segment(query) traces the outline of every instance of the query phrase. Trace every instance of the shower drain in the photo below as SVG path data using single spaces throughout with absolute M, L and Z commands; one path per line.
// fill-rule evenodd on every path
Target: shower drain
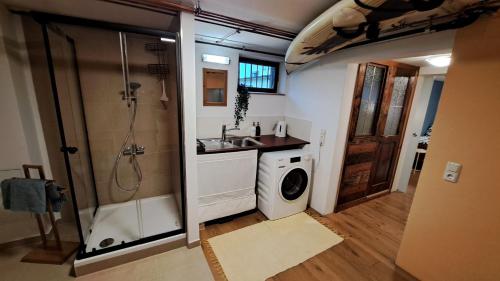
M 107 238 L 103 240 L 99 243 L 99 245 L 102 249 L 103 248 L 107 247 L 113 244 L 114 243 L 114 239 L 112 238 Z

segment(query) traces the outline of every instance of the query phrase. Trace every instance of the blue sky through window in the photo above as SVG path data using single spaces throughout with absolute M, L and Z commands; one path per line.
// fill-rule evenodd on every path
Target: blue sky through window
M 275 88 L 275 82 L 276 68 L 271 66 L 261 65 L 243 62 L 239 62 L 239 84 L 243 84 L 248 87 L 255 88 L 267 89 L 271 89 Z

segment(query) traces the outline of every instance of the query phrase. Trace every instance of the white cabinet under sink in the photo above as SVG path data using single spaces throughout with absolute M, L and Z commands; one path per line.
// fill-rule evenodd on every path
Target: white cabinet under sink
M 255 188 L 257 168 L 257 149 L 244 151 L 207 154 L 197 155 L 198 175 L 199 201 L 199 223 L 255 209 L 256 205 L 256 199 Z

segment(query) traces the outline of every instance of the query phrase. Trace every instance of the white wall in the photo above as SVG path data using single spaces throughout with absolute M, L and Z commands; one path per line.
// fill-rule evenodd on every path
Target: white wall
M 198 208 L 198 190 L 197 177 L 196 146 L 196 101 L 195 58 L 194 15 L 183 11 L 180 16 L 181 57 L 182 65 L 182 85 L 184 136 L 185 174 L 186 217 L 187 225 L 187 243 L 196 243 L 199 239 Z
M 439 33 L 429 34 L 400 40 L 384 42 L 358 47 L 336 52 L 308 65 L 302 69 L 292 73 L 288 79 L 288 89 L 285 116 L 311 121 L 311 144 L 309 149 L 313 152 L 315 163 L 312 192 L 310 201 L 311 207 L 323 214 L 331 213 L 334 209 L 342 165 L 350 110 L 356 75 L 356 67 L 352 64 L 377 60 L 411 57 L 450 52 L 453 45 L 454 34 L 453 30 Z M 319 148 L 319 136 L 322 129 L 326 129 L 326 140 L 323 147 Z
M 304 71 L 293 73 L 289 78 L 289 91 L 286 108 L 285 115 L 293 118 L 307 120 L 311 121 L 310 139 L 311 145 L 308 147 L 313 154 L 314 160 L 314 174 L 312 184 L 312 190 L 310 202 L 311 206 L 318 211 L 324 214 L 329 212 L 323 210 L 334 209 L 330 206 L 326 206 L 327 202 L 325 198 L 334 196 L 329 189 L 330 169 L 333 164 L 333 147 L 340 120 L 339 111 L 343 96 L 344 86 L 347 76 L 347 64 L 324 64 L 320 62 Z M 326 136 L 324 145 L 320 148 L 319 143 L 320 130 L 326 130 Z
M 39 137 L 37 134 L 40 124 L 40 120 L 36 106 L 36 101 L 33 90 L 33 83 L 29 80 L 31 76 L 22 27 L 19 17 L 12 15 L 1 6 L 1 12 L 0 16 L 2 21 L 0 33 L 1 38 L 0 47 L 1 56 L 0 57 L 0 84 L 2 85 L 0 109 L 0 126 L 2 129 L 2 145 L 0 145 L 0 169 L 20 168 L 22 164 L 27 164 L 31 163 L 42 164 L 42 155 L 41 148 L 38 142 Z
M 1 132 L 0 149 L 0 180 L 14 176 L 23 176 L 21 169 L 23 164 L 39 164 L 44 166 L 47 177 L 51 176 L 50 168 L 42 130 L 40 118 L 38 113 L 29 64 L 22 26 L 19 16 L 12 15 L 0 4 L 0 84 L 2 88 L 0 92 L 0 128 Z M 29 213 L 16 213 L 5 211 L 0 205 L 0 243 L 8 242 L 38 235 L 38 229 L 35 221 Z
M 12 62 L 12 58 L 8 52 L 6 44 L 12 44 L 12 40 L 4 32 L 5 28 L 2 28 L 1 32 L 2 39 L 0 43 L 0 82 L 2 86 L 0 109 L 0 127 L 2 130 L 2 142 L 0 146 L 0 169 L 7 169 L 20 168 L 22 164 L 31 162 L 31 158 L 28 151 L 26 139 L 21 117 L 18 100 L 16 94 L 16 86 L 13 79 L 11 66 Z M 4 27 L 4 22 L 1 26 Z
M 211 45 L 197 43 L 195 48 L 196 78 L 197 133 L 198 138 L 219 137 L 222 124 L 234 125 L 234 118 L 233 120 L 235 98 L 237 93 L 238 77 L 238 68 L 239 56 L 258 59 L 280 62 L 280 71 L 278 87 L 278 94 L 286 94 L 287 77 L 283 64 L 284 57 L 281 57 L 268 55 Z M 241 131 L 232 131 L 231 134 L 246 135 L 250 134 L 249 130 L 253 122 L 261 121 L 262 134 L 272 134 L 272 129 L 275 123 L 279 120 L 283 120 L 286 98 L 284 95 L 274 95 L 252 94 L 249 103 L 249 107 L 246 120 L 240 124 Z M 228 70 L 228 99 L 227 106 L 223 107 L 217 106 L 203 106 L 203 68 L 220 69 Z M 202 62 L 201 58 L 203 54 L 219 55 L 229 57 L 231 61 L 229 65 L 224 65 L 212 63 Z

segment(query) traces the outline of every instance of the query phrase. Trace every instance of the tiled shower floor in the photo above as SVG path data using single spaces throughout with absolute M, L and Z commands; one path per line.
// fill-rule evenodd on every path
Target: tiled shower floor
M 146 237 L 180 229 L 182 220 L 173 194 L 131 201 L 129 202 L 100 206 L 96 214 L 92 230 L 87 242 L 86 251 L 90 252 L 93 248 L 100 249 L 99 243 L 106 238 L 113 238 L 114 242 L 110 246 L 119 245 L 122 241 L 131 242 L 140 238 L 140 221 L 142 222 L 143 236 L 141 237 Z M 137 203 L 141 203 L 142 215 L 141 220 L 138 219 Z

